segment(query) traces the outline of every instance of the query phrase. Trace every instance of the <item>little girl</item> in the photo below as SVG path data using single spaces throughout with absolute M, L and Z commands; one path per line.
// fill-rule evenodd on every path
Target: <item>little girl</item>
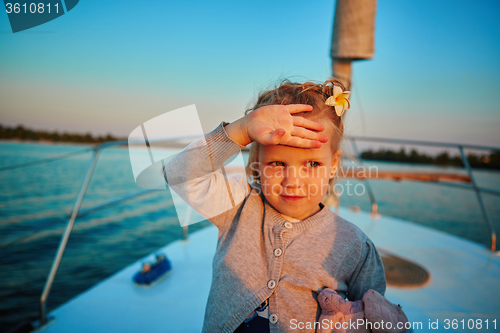
M 327 193 L 330 181 L 335 177 L 341 153 L 339 148 L 343 133 L 342 113 L 348 106 L 348 95 L 339 80 L 331 79 L 322 84 L 285 82 L 275 89 L 262 93 L 254 107 L 242 118 L 230 124 L 224 123 L 201 140 L 189 146 L 166 166 L 166 176 L 170 187 L 203 216 L 207 217 L 219 230 L 217 248 L 213 263 L 213 277 L 205 315 L 203 332 L 281 332 L 296 331 L 313 332 L 321 312 L 317 296 L 323 289 L 330 288 L 351 301 L 360 300 L 366 291 L 372 289 L 383 295 L 387 286 L 381 259 L 371 240 L 357 227 L 334 214 L 322 201 Z M 223 163 L 252 142 L 246 176 L 226 177 Z

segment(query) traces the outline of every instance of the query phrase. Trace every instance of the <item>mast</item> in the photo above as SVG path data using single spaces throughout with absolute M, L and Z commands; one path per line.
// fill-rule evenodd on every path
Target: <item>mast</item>
M 352 62 L 356 60 L 370 59 L 374 57 L 375 45 L 375 18 L 376 14 L 377 0 L 337 0 L 336 5 L 333 30 L 331 51 L 333 76 L 340 80 L 344 84 L 348 90 L 351 88 Z

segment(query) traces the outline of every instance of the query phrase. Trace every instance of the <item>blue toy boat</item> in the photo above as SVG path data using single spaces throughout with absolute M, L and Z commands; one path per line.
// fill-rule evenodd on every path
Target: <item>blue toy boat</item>
M 151 264 L 147 262 L 143 264 L 142 270 L 134 275 L 133 280 L 136 284 L 141 285 L 146 285 L 148 286 L 157 281 L 172 269 L 171 264 L 167 257 L 162 254 L 158 254 L 160 255 L 156 255 L 156 262 Z

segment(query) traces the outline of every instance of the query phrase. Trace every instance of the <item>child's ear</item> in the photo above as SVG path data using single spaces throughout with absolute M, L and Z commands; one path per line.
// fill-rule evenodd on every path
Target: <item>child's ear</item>
M 330 175 L 330 179 L 334 178 L 338 171 L 340 159 L 342 151 L 341 149 L 337 149 L 333 156 L 332 165 Z

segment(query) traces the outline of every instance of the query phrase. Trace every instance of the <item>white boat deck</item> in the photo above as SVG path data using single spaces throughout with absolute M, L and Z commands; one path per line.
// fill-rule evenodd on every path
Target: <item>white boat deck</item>
M 407 289 L 388 287 L 386 297 L 394 303 L 401 304 L 410 322 L 422 323 L 421 327 L 414 326 L 414 332 L 454 331 L 445 329 L 445 319 L 458 320 L 459 332 L 492 332 L 500 330 L 500 257 L 481 246 L 466 240 L 395 218 L 383 217 L 374 221 L 365 213 L 353 213 L 342 207 L 339 215 L 358 226 L 370 237 L 377 247 L 416 263 L 427 269 L 431 275 L 431 282 L 420 288 Z M 133 284 L 132 277 L 141 267 L 141 262 L 154 260 L 154 253 L 129 266 L 49 313 L 56 319 L 39 331 L 55 333 L 80 332 L 200 332 L 211 280 L 211 265 L 216 246 L 217 231 L 214 226 L 192 233 L 187 241 L 177 241 L 157 251 L 167 254 L 172 263 L 173 269 L 166 277 L 151 287 L 140 287 Z M 468 319 L 482 319 L 482 328 L 476 330 L 467 328 Z M 438 320 L 439 329 L 429 329 L 429 323 Z M 492 326 L 496 318 L 497 330 Z M 463 318 L 466 329 L 461 328 Z M 488 319 L 489 330 L 485 328 Z
M 399 219 L 388 217 L 383 217 L 378 220 L 372 220 L 368 215 L 352 213 L 346 210 L 341 210 L 341 216 L 361 228 L 372 240 L 377 247 L 388 251 L 403 258 L 416 263 L 425 268 L 431 275 L 431 281 L 423 287 L 410 289 L 388 287 L 385 297 L 395 304 L 401 304 L 410 322 L 421 322 L 423 327 L 415 331 L 452 331 L 445 329 L 445 319 L 457 320 L 461 326 L 460 320 L 464 319 L 466 329 L 458 329 L 459 332 L 484 331 L 500 332 L 500 256 L 475 243 L 429 228 Z M 483 328 L 476 330 L 467 328 L 468 319 L 483 319 Z M 439 319 L 439 330 L 429 329 L 429 319 L 432 323 Z M 486 318 L 491 323 L 488 331 L 484 326 Z M 496 319 L 497 330 L 492 328 L 491 322 Z

